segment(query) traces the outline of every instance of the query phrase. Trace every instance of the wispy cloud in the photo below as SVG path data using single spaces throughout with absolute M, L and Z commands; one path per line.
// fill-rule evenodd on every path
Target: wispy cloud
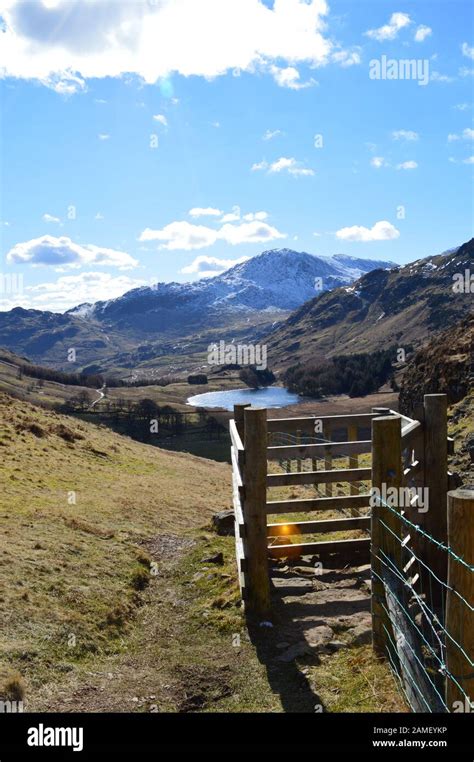
M 417 168 L 418 168 L 418 164 L 416 161 L 412 160 L 408 160 L 398 164 L 397 167 L 398 170 L 413 170 Z
M 65 275 L 52 282 L 43 282 L 39 284 L 24 287 L 22 295 L 13 296 L 2 306 L 6 309 L 11 309 L 16 306 L 33 309 L 48 310 L 55 312 L 62 312 L 79 304 L 88 303 L 115 298 L 136 287 L 146 285 L 146 280 L 131 278 L 124 275 L 115 276 L 109 273 L 97 271 L 93 272 L 85 272 L 75 275 Z
M 392 139 L 397 140 L 416 141 L 419 139 L 419 135 L 416 131 L 408 130 L 400 129 L 402 130 L 397 130 L 392 132 Z
M 254 171 L 266 171 L 271 174 L 286 172 L 293 176 L 312 176 L 316 173 L 313 169 L 305 167 L 302 162 L 297 161 L 294 157 L 281 157 L 270 164 L 266 160 L 253 164 L 251 168 Z
M 205 216 L 220 216 L 224 213 L 220 209 L 212 207 L 194 207 L 188 211 L 188 215 L 195 218 Z
M 374 168 L 379 169 L 383 167 L 388 165 L 384 157 L 378 156 L 376 156 L 371 159 L 370 163 Z
M 113 266 L 122 270 L 134 268 L 138 265 L 138 261 L 125 252 L 89 244 L 81 244 L 75 243 L 68 237 L 57 237 L 46 235 L 41 237 L 17 244 L 11 248 L 7 254 L 7 262 L 19 264 L 44 265 L 62 269 L 71 269 L 93 264 L 100 266 Z
M 346 227 L 341 229 L 336 232 L 336 237 L 341 240 L 357 242 L 366 242 L 390 240 L 397 239 L 401 233 L 389 222 L 384 220 L 377 222 L 370 228 L 355 225 L 350 227 Z
M 432 30 L 429 26 L 423 25 L 419 25 L 415 31 L 414 40 L 417 42 L 422 42 L 428 37 L 432 35 Z
M 463 42 L 465 43 L 462 43 L 461 48 L 462 54 L 466 57 L 471 58 L 469 59 L 474 60 L 474 46 L 469 46 L 467 42 Z
M 305 81 L 301 81 L 299 72 L 295 67 L 291 66 L 281 68 L 275 65 L 271 65 L 269 70 L 276 82 L 279 86 L 295 90 L 299 90 L 314 86 L 317 82 L 312 78 Z
M 280 129 L 270 130 L 268 128 L 262 137 L 263 140 L 267 141 L 272 139 L 283 135 L 283 133 Z
M 182 268 L 180 272 L 184 274 L 198 274 L 202 277 L 208 277 L 217 275 L 234 266 L 246 261 L 251 257 L 245 256 L 235 259 L 226 259 L 204 255 L 199 255 L 188 265 Z
M 168 122 L 166 116 L 162 114 L 155 114 L 157 115 L 153 115 L 153 120 L 159 123 L 165 127 L 169 126 L 168 125 Z
M 369 30 L 365 33 L 369 38 L 374 39 L 380 42 L 395 39 L 398 35 L 399 31 L 412 23 L 409 15 L 401 12 L 397 12 L 392 14 L 388 23 L 378 28 Z
M 451 133 L 448 136 L 448 142 L 452 142 L 460 140 L 474 140 L 474 129 L 470 128 L 465 128 L 461 134 Z
M 146 228 L 140 235 L 139 241 L 159 241 L 159 249 L 176 250 L 189 250 L 207 248 L 220 241 L 233 245 L 244 243 L 261 243 L 286 237 L 286 234 L 282 233 L 276 228 L 259 219 L 237 224 L 225 223 L 216 229 L 208 226 L 192 224 L 184 220 L 172 222 L 160 229 L 154 229 Z

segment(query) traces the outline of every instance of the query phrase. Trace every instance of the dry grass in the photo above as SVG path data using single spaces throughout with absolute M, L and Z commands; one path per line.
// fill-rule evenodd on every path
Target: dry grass
M 0 650 L 0 697 L 22 696 L 27 711 L 282 711 L 290 697 L 295 711 L 308 711 L 294 682 L 299 666 L 278 675 L 278 690 L 275 686 L 275 653 L 268 654 L 264 663 L 255 643 L 248 639 L 236 582 L 234 541 L 202 530 L 215 512 L 231 506 L 230 466 L 136 443 L 100 427 L 46 411 L 0 394 L 0 450 L 1 456 L 0 615 L 3 629 Z M 367 653 L 363 674 L 377 687 L 377 698 L 366 700 L 362 679 L 354 680 L 348 651 L 347 656 L 329 657 L 310 670 L 315 694 L 330 690 L 336 675 L 340 678 L 338 702 L 327 701 L 329 710 L 355 710 L 361 699 L 368 710 L 383 711 L 396 707 L 396 693 L 387 669 Z M 221 567 L 202 561 L 217 552 L 225 554 Z

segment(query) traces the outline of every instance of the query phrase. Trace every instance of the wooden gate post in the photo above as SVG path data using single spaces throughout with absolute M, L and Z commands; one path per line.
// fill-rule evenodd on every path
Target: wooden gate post
M 372 612 L 373 646 L 374 651 L 381 656 L 386 654 L 387 633 L 392 631 L 390 620 L 385 609 L 387 606 L 382 578 L 386 575 L 386 559 L 382 556 L 381 551 L 390 557 L 397 569 L 401 568 L 401 543 L 396 539 L 401 536 L 400 520 L 393 513 L 373 498 L 371 516 L 371 554 L 372 576 Z M 378 495 L 392 487 L 399 489 L 402 483 L 401 440 L 401 419 L 397 416 L 385 416 L 372 419 L 372 488 L 377 490 Z M 395 533 L 395 537 L 381 524 L 381 520 Z
M 428 509 L 426 513 L 418 513 L 419 522 L 422 528 L 436 540 L 443 543 L 447 543 L 447 503 L 448 481 L 447 446 L 447 394 L 426 394 L 424 398 L 424 432 L 425 486 L 428 490 Z M 420 550 L 423 560 L 440 580 L 445 583 L 447 579 L 447 556 L 446 552 L 437 548 L 433 543 L 426 539 L 422 539 Z M 433 589 L 433 604 L 435 608 L 440 609 L 442 604 L 442 586 L 438 584 L 430 584 L 435 580 L 426 578 L 426 590 Z
M 268 616 L 270 609 L 270 585 L 268 564 L 266 503 L 267 459 L 267 409 L 247 408 L 244 411 L 244 447 L 245 451 L 244 480 L 245 493 L 243 511 L 246 528 L 247 570 L 249 581 L 249 592 L 246 606 L 249 611 L 259 617 Z
M 244 410 L 248 407 L 250 407 L 250 403 L 246 403 L 242 404 L 234 404 L 234 418 L 239 435 L 243 444 L 244 440 L 244 428 L 245 424 L 244 417 Z
M 446 704 L 449 711 L 474 711 L 474 613 L 473 609 L 474 605 L 474 490 L 458 489 L 448 493 L 448 544 L 452 551 L 472 568 L 469 569 L 448 553 L 448 587 L 446 609 L 446 629 L 450 636 L 446 638 L 447 660 L 448 671 L 454 676 L 460 688 L 448 676 L 446 684 Z M 462 691 L 469 697 L 471 706 L 466 706 L 467 701 Z M 469 660 L 463 654 L 454 641 L 459 643 Z M 462 708 L 454 703 L 462 701 Z

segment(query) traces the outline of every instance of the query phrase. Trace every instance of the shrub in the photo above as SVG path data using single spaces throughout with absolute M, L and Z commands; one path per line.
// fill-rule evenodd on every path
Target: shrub
M 6 700 L 15 701 L 21 701 L 24 699 L 26 688 L 24 680 L 18 672 L 12 672 L 6 679 L 0 689 L 0 693 Z

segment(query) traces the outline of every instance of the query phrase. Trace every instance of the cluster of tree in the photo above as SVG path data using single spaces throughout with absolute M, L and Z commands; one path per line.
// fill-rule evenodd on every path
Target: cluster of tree
M 385 350 L 381 350 L 371 353 L 337 356 L 326 361 L 322 364 L 300 363 L 289 368 L 284 375 L 284 382 L 288 389 L 304 396 L 320 398 L 327 395 L 346 394 L 352 397 L 359 397 L 375 392 L 388 381 L 392 383 L 392 388 L 396 388 L 393 372 L 393 364 L 396 359 L 396 348 L 392 347 Z
M 129 399 L 117 398 L 113 400 L 107 399 L 101 403 L 101 408 L 97 410 L 96 415 L 103 421 L 122 433 L 144 442 L 152 442 L 158 439 L 181 434 L 186 430 L 188 435 L 192 430 L 196 435 L 203 436 L 209 439 L 220 438 L 222 434 L 226 432 L 226 427 L 213 416 L 209 416 L 204 409 L 197 409 L 197 422 L 194 413 L 189 412 L 183 413 L 168 405 L 160 406 L 153 400 L 146 397 L 135 402 Z M 62 406 L 61 411 L 67 413 L 80 413 L 95 412 L 89 408 L 94 397 L 84 388 L 78 394 L 71 398 Z
M 20 380 L 24 375 L 26 376 L 67 385 L 74 385 L 97 389 L 103 386 L 104 382 L 110 388 L 150 386 L 148 385 L 166 386 L 180 380 L 175 377 L 163 377 L 133 380 L 133 381 L 107 377 L 102 374 L 94 373 L 76 373 L 66 372 L 31 364 L 20 364 L 17 373 Z
M 197 374 L 193 375 L 188 375 L 187 380 L 188 384 L 201 385 L 207 384 L 208 383 L 208 379 L 207 375 L 203 374 Z
M 267 368 L 262 370 L 260 370 L 253 366 L 249 366 L 242 369 L 239 374 L 239 378 L 249 387 L 255 389 L 268 386 L 275 382 L 275 378 L 274 373 Z

